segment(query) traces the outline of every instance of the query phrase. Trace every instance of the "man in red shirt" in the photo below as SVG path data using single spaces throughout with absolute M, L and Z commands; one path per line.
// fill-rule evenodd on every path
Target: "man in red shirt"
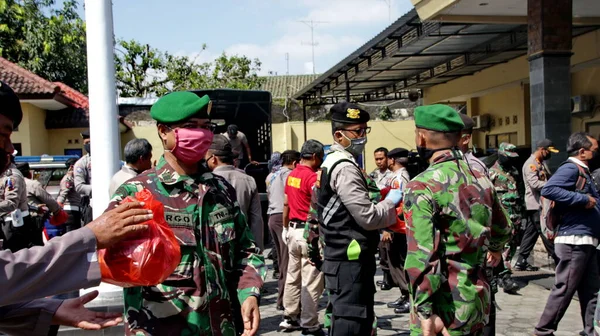
M 301 148 L 301 161 L 286 179 L 283 216 L 283 223 L 284 227 L 283 240 L 288 246 L 289 256 L 283 303 L 284 307 L 284 318 L 279 328 L 289 331 L 302 328 L 302 335 L 323 335 L 318 318 L 318 301 L 324 291 L 324 280 L 323 275 L 309 260 L 304 230 L 310 206 L 312 189 L 317 179 L 317 171 L 322 163 L 324 155 L 323 144 L 315 140 L 308 140 Z

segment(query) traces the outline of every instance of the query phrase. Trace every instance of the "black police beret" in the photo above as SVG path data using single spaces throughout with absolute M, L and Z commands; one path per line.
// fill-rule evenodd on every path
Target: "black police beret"
M 89 139 L 90 137 L 90 131 L 88 130 L 84 130 L 86 131 L 82 131 L 80 134 L 83 139 Z
M 471 130 L 474 128 L 475 124 L 472 118 L 465 114 L 461 113 L 459 113 L 459 115 L 464 125 L 463 131 L 464 130 Z
M 337 122 L 349 124 L 356 124 L 367 123 L 370 119 L 369 113 L 354 103 L 343 102 L 335 105 L 330 109 L 331 115 L 331 120 Z
M 388 158 L 396 158 L 407 157 L 409 156 L 409 152 L 407 149 L 403 148 L 395 148 L 388 152 Z
M 12 120 L 14 128 L 17 128 L 22 121 L 23 115 L 19 99 L 13 90 L 4 82 L 0 81 L 0 106 L 3 108 L 0 108 L 0 114 L 1 114 Z

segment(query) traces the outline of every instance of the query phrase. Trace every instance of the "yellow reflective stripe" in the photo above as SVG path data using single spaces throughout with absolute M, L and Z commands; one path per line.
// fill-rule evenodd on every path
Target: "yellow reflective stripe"
M 361 248 L 359 243 L 355 240 L 353 239 L 349 245 L 347 249 L 347 254 L 348 260 L 358 260 L 361 252 Z

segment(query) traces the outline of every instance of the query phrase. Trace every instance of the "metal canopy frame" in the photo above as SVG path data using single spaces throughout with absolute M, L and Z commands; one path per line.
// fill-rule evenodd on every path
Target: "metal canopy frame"
M 406 99 L 410 90 L 417 90 L 444 83 L 457 78 L 470 75 L 492 66 L 503 63 L 526 54 L 527 50 L 527 25 L 517 24 L 493 24 L 447 23 L 428 21 L 422 22 L 414 8 L 357 50 L 296 94 L 294 98 L 303 101 L 303 106 L 334 104 L 342 100 L 362 102 Z M 575 26 L 572 31 L 574 37 L 600 28 L 600 26 Z

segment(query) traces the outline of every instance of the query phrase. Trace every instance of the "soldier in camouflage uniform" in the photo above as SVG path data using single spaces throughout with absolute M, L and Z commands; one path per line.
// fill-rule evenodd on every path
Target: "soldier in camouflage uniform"
M 494 266 L 501 262 L 501 254 L 510 237 L 511 226 L 507 215 L 501 204 L 489 179 L 478 171 L 469 169 L 456 145 L 464 125 L 456 111 L 445 104 L 417 107 L 414 116 L 416 127 L 416 144 L 420 157 L 430 162 L 429 168 L 409 182 L 404 195 L 404 211 L 407 228 L 408 252 L 405 266 L 410 280 L 411 312 L 411 335 L 434 335 L 447 331 L 451 335 L 480 335 L 484 326 L 487 322 L 490 309 L 490 288 L 484 272 L 484 264 Z
M 500 272 L 498 272 L 504 292 L 515 295 L 519 287 L 511 278 L 511 261 L 516 251 L 519 242 L 517 242 L 517 234 L 520 227 L 524 211 L 524 199 L 520 192 L 518 187 L 519 173 L 515 165 L 515 159 L 519 157 L 515 145 L 504 142 L 500 144 L 498 152 L 498 159 L 489 172 L 490 179 L 493 184 L 501 203 L 508 214 L 513 227 L 511 238 L 504 250 L 503 255 L 503 265 L 499 265 Z
M 156 167 L 145 172 L 123 184 L 116 192 L 109 207 L 113 207 L 126 197 L 147 188 L 158 201 L 164 205 L 166 219 L 180 243 L 182 256 L 180 264 L 175 271 L 164 283 L 149 287 L 124 288 L 126 335 L 234 335 L 238 334 L 255 335 L 260 321 L 258 302 L 266 271 L 263 258 L 258 253 L 245 218 L 240 210 L 233 188 L 224 179 L 209 172 L 200 162 L 204 157 L 212 141 L 214 125 L 209 122 L 210 102 L 208 96 L 200 97 L 190 92 L 175 92 L 159 99 L 151 109 L 151 115 L 157 122 L 158 131 L 166 151 Z

